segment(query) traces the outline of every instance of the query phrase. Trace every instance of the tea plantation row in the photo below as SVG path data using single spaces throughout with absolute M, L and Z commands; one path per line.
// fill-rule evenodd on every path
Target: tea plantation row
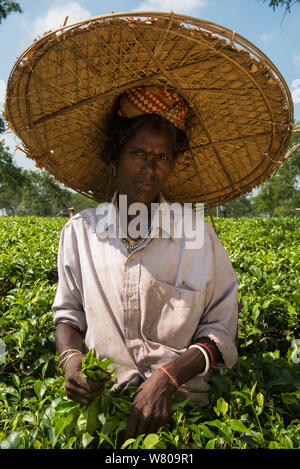
M 199 408 L 186 401 L 173 403 L 169 421 L 157 434 L 141 435 L 135 439 L 124 441 L 124 430 L 129 413 L 134 388 L 130 388 L 126 395 L 118 396 L 115 392 L 103 395 L 97 431 L 92 434 L 86 432 L 87 408 L 67 399 L 64 389 L 64 379 L 59 370 L 55 348 L 52 306 L 57 286 L 56 258 L 60 232 L 65 220 L 33 217 L 19 218 L 1 217 L 0 222 L 0 333 L 2 348 L 0 343 L 0 448 L 57 448 L 155 448 L 178 448 L 236 448 L 240 449 L 275 448 L 300 448 L 300 384 L 299 341 L 300 335 L 299 312 L 299 218 L 264 218 L 216 219 L 215 223 L 221 240 L 230 257 L 239 279 L 239 296 L 244 305 L 240 313 L 238 337 L 239 358 L 237 366 L 221 375 L 216 370 L 213 374 L 209 408 Z

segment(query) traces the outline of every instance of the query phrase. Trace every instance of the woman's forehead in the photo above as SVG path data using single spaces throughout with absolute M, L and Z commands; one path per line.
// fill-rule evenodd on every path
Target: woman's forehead
M 160 146 L 166 148 L 172 148 L 172 142 L 168 131 L 157 123 L 147 123 L 140 127 L 135 133 L 128 141 L 128 145 L 133 145 L 137 144 L 142 145 L 147 145 L 152 143 L 153 145 Z

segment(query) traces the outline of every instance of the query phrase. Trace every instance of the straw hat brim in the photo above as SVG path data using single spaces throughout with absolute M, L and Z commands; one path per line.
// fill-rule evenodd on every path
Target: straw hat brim
M 105 138 L 105 125 L 107 117 L 121 92 L 133 86 L 154 84 L 175 90 L 182 95 L 189 105 L 187 132 L 191 149 L 181 155 L 164 189 L 164 196 L 171 201 L 188 202 L 205 202 L 207 206 L 213 206 L 233 200 L 250 191 L 276 172 L 283 160 L 289 146 L 293 121 L 293 105 L 289 90 L 283 78 L 272 62 L 258 49 L 241 36 L 227 29 L 209 22 L 171 13 L 146 12 L 106 15 L 74 24 L 49 33 L 32 44 L 16 62 L 8 81 L 5 109 L 5 118 L 11 128 L 23 142 L 25 152 L 63 184 L 100 202 L 109 200 L 118 183 L 108 167 L 99 157 Z

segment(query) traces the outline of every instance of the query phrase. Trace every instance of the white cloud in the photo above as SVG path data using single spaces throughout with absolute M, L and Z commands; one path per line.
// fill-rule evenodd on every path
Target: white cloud
M 292 60 L 295 65 L 300 67 L 300 50 L 299 52 L 297 51 L 298 52 L 293 52 L 292 55 Z
M 25 34 L 23 39 L 24 41 L 24 47 L 28 45 L 28 41 L 43 35 L 47 31 L 59 28 L 64 24 L 66 17 L 68 17 L 67 24 L 69 24 L 91 17 L 90 12 L 75 1 L 70 1 L 66 3 L 63 1 L 59 1 L 47 11 L 45 15 L 32 20 L 29 24 L 23 18 L 20 23 L 23 28 Z M 10 130 L 7 130 L 4 134 L 0 135 L 0 139 L 9 149 L 12 154 L 15 154 L 16 161 L 23 167 L 29 169 L 34 169 L 35 167 L 34 162 L 28 159 L 20 150 L 16 150 L 16 147 L 21 143 L 17 136 Z M 6 83 L 0 78 L 0 113 L 3 112 L 3 107 L 6 90 Z
M 259 36 L 259 37 L 261 41 L 265 44 L 267 44 L 271 43 L 274 39 L 274 34 L 272 33 L 264 33 Z
M 190 12 L 195 9 L 203 7 L 207 5 L 207 0 L 149 0 L 145 0 L 140 3 L 137 7 L 132 10 L 135 11 L 155 11 L 168 12 L 172 10 L 176 13 L 183 13 Z
M 36 18 L 31 26 L 31 36 L 35 37 L 41 36 L 46 32 L 50 30 L 56 29 L 62 27 L 67 16 L 68 17 L 67 24 L 70 24 L 90 17 L 91 16 L 90 12 L 82 7 L 79 3 L 74 2 L 70 2 L 60 6 L 54 6 L 49 9 L 45 16 Z
M 294 81 L 293 79 L 291 86 L 293 87 L 291 88 L 295 88 L 299 86 L 300 86 L 300 79 L 296 79 Z
M 0 112 L 3 112 L 3 108 L 4 102 L 6 91 L 6 84 L 4 80 L 2 79 L 0 79 Z
M 296 79 L 292 81 L 291 88 L 292 88 L 291 93 L 293 101 L 295 104 L 299 104 L 300 102 L 300 79 Z
M 21 144 L 21 140 L 10 130 L 7 130 L 6 132 L 0 135 L 0 139 L 13 157 L 14 163 L 19 166 L 25 169 L 35 170 L 36 169 L 34 161 L 26 157 L 22 151 L 17 148 Z
M 0 135 L 0 140 L 3 141 L 5 146 L 9 148 L 9 150 L 13 155 L 17 147 L 20 143 L 20 141 L 18 138 L 12 131 L 8 130 L 4 133 L 5 134 Z

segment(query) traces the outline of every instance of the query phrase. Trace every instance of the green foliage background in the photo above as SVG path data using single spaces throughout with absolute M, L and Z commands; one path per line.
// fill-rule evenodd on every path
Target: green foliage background
M 168 425 L 157 433 L 125 441 L 124 432 L 135 388 L 131 388 L 122 396 L 112 393 L 102 395 L 96 431 L 87 432 L 87 408 L 67 399 L 64 389 L 64 379 L 57 367 L 58 363 L 55 350 L 52 305 L 57 285 L 56 258 L 60 232 L 65 221 L 60 219 L 35 217 L 1 217 L 0 222 L 0 337 L 7 347 L 0 364 L 0 448 L 107 448 L 168 448 L 225 448 L 300 448 L 300 367 L 297 341 L 300 337 L 299 312 L 299 229 L 300 221 L 299 217 L 219 219 L 215 220 L 219 236 L 230 257 L 239 279 L 239 296 L 244 304 L 240 314 L 238 338 L 239 360 L 236 367 L 221 374 L 216 369 L 211 379 L 210 405 L 206 408 L 199 408 L 186 401 L 173 403 Z
M 240 281 L 239 295 L 245 304 L 240 314 L 238 339 L 239 359 L 237 367 L 222 374 L 214 372 L 211 381 L 210 406 L 204 409 L 192 406 L 189 402 L 174 402 L 167 427 L 154 434 L 124 441 L 123 434 L 135 389 L 130 389 L 122 397 L 112 393 L 102 397 L 97 430 L 91 434 L 87 432 L 87 409 L 67 399 L 64 390 L 64 380 L 57 368 L 51 308 L 57 285 L 56 256 L 60 231 L 65 221 L 54 218 L 38 218 L 56 216 L 61 204 L 73 205 L 78 211 L 96 204 L 56 184 L 50 174 L 23 170 L 15 165 L 9 152 L 0 141 L 0 210 L 7 215 L 20 215 L 20 218 L 0 217 L 0 337 L 6 347 L 6 354 L 0 355 L 0 448 L 179 448 L 300 448 L 300 377 L 299 348 L 295 339 L 299 338 L 299 255 L 299 218 L 291 216 L 300 205 L 299 194 L 299 151 L 271 178 L 262 186 L 255 197 L 244 196 L 226 205 L 228 217 L 276 216 L 285 218 L 259 218 L 217 219 L 216 224 L 221 241 L 227 250 Z M 0 22 L 13 12 L 21 12 L 20 4 L 10 0 L 0 0 Z M 282 6 L 288 11 L 300 0 L 265 0 L 273 9 Z M 299 132 L 293 136 L 293 144 L 300 142 Z M 0 116 L 0 134 L 6 129 Z

